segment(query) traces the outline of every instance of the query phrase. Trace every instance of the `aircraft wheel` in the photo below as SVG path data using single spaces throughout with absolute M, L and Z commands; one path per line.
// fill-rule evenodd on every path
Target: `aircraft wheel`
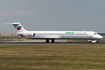
M 99 43 L 98 39 L 96 42 L 97 43 Z
M 54 43 L 54 39 L 53 38 L 51 42 Z
M 46 39 L 46 43 L 49 43 L 49 41 L 50 40 Z

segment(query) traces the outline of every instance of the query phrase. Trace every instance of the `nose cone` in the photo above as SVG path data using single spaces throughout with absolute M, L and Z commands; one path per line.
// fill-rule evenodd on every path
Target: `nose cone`
M 101 35 L 94 35 L 93 38 L 95 39 L 99 39 L 99 40 L 103 38 Z
M 100 34 L 98 37 L 98 39 L 102 39 L 103 38 Z

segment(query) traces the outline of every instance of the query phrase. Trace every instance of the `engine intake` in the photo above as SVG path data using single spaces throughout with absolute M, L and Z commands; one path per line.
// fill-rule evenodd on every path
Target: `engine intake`
M 33 37 L 35 37 L 35 33 L 33 33 Z

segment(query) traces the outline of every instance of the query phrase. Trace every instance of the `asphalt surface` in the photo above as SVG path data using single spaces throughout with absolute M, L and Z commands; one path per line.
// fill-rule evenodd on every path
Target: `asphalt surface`
M 105 43 L 85 43 L 81 42 L 83 43 L 79 42 L 73 42 L 75 43 L 66 42 L 58 42 L 52 43 L 40 42 L 0 42 L 0 45 L 86 45 L 99 44 L 104 44 L 105 46 Z

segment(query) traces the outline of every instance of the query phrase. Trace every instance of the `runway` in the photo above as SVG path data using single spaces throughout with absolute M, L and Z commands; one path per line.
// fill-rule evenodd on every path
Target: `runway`
M 105 43 L 85 43 L 81 42 L 83 43 L 79 42 L 72 43 L 68 42 L 59 42 L 51 43 L 39 42 L 0 42 L 0 45 L 92 45 L 97 44 L 95 45 L 100 44 L 104 44 L 105 46 Z

